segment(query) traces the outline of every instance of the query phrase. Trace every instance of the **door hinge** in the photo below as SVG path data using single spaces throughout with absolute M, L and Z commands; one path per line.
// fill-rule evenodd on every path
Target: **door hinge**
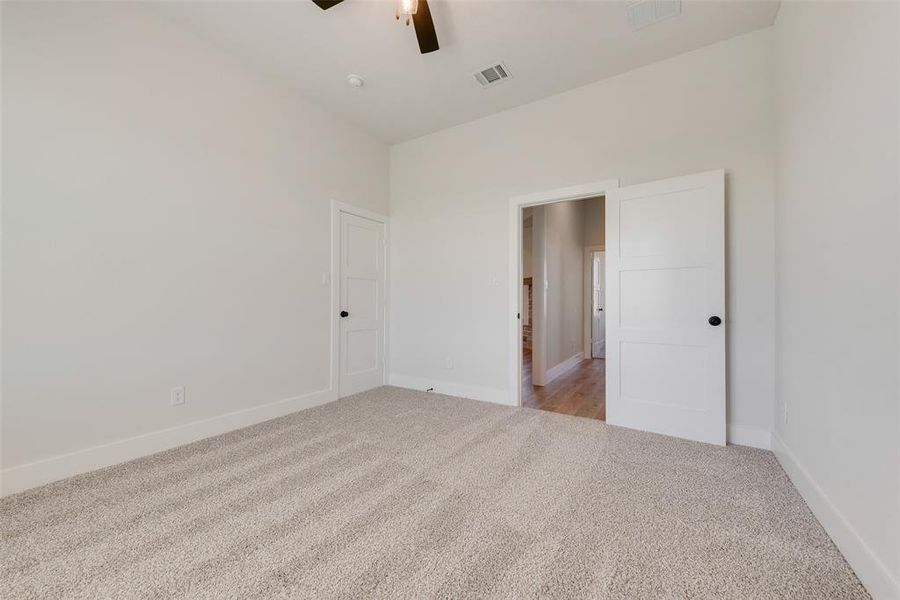
M 521 319 L 521 313 L 517 313 L 517 319 Z

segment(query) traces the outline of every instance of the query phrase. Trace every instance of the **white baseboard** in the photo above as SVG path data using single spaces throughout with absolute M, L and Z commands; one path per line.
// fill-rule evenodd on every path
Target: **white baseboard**
M 6 469 L 0 473 L 0 495 L 5 496 L 86 472 L 113 465 L 231 431 L 332 401 L 337 399 L 337 394 L 329 389 L 282 400 L 132 437 Z
M 773 451 L 785 471 L 811 510 L 844 556 L 872 597 L 876 600 L 900 600 L 900 584 L 887 567 L 873 552 L 848 520 L 831 501 L 823 490 L 799 461 L 791 450 L 776 433 L 772 435 Z
M 746 446 L 767 450 L 771 450 L 771 432 L 763 429 L 752 427 L 737 425 L 727 425 L 727 443 L 732 444 Z
M 580 352 L 570 357 L 557 365 L 547 370 L 546 375 L 545 384 L 550 382 L 576 366 L 584 359 L 584 352 Z
M 434 392 L 447 395 L 495 403 L 510 406 L 515 404 L 511 402 L 508 390 L 481 386 L 475 386 L 467 384 L 430 379 L 400 374 L 390 374 L 390 384 L 399 387 L 423 391 L 433 388 Z

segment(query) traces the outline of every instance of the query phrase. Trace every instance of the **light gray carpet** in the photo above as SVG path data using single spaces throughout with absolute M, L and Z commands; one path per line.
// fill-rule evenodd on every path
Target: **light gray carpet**
M 868 598 L 867 594 L 769 452 L 737 447 L 722 448 L 612 427 L 596 421 L 385 387 L 314 409 L 14 496 L 0 502 L 3 598 L 451 598 L 474 597 L 511 598 Z

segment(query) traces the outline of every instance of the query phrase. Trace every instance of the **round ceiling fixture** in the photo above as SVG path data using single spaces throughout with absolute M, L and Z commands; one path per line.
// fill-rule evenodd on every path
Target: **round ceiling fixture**
M 350 86 L 354 88 L 359 88 L 363 87 L 365 83 L 362 77 L 358 75 L 354 74 L 349 74 L 347 77 L 347 81 Z

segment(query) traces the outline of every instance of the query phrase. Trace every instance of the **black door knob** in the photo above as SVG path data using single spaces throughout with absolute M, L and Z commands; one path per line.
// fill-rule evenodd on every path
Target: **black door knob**
M 340 312 L 340 317 L 345 318 L 349 316 L 349 313 L 346 311 L 344 310 Z
M 711 326 L 719 326 L 722 322 L 721 318 L 717 316 L 713 316 L 709 317 L 708 322 Z

